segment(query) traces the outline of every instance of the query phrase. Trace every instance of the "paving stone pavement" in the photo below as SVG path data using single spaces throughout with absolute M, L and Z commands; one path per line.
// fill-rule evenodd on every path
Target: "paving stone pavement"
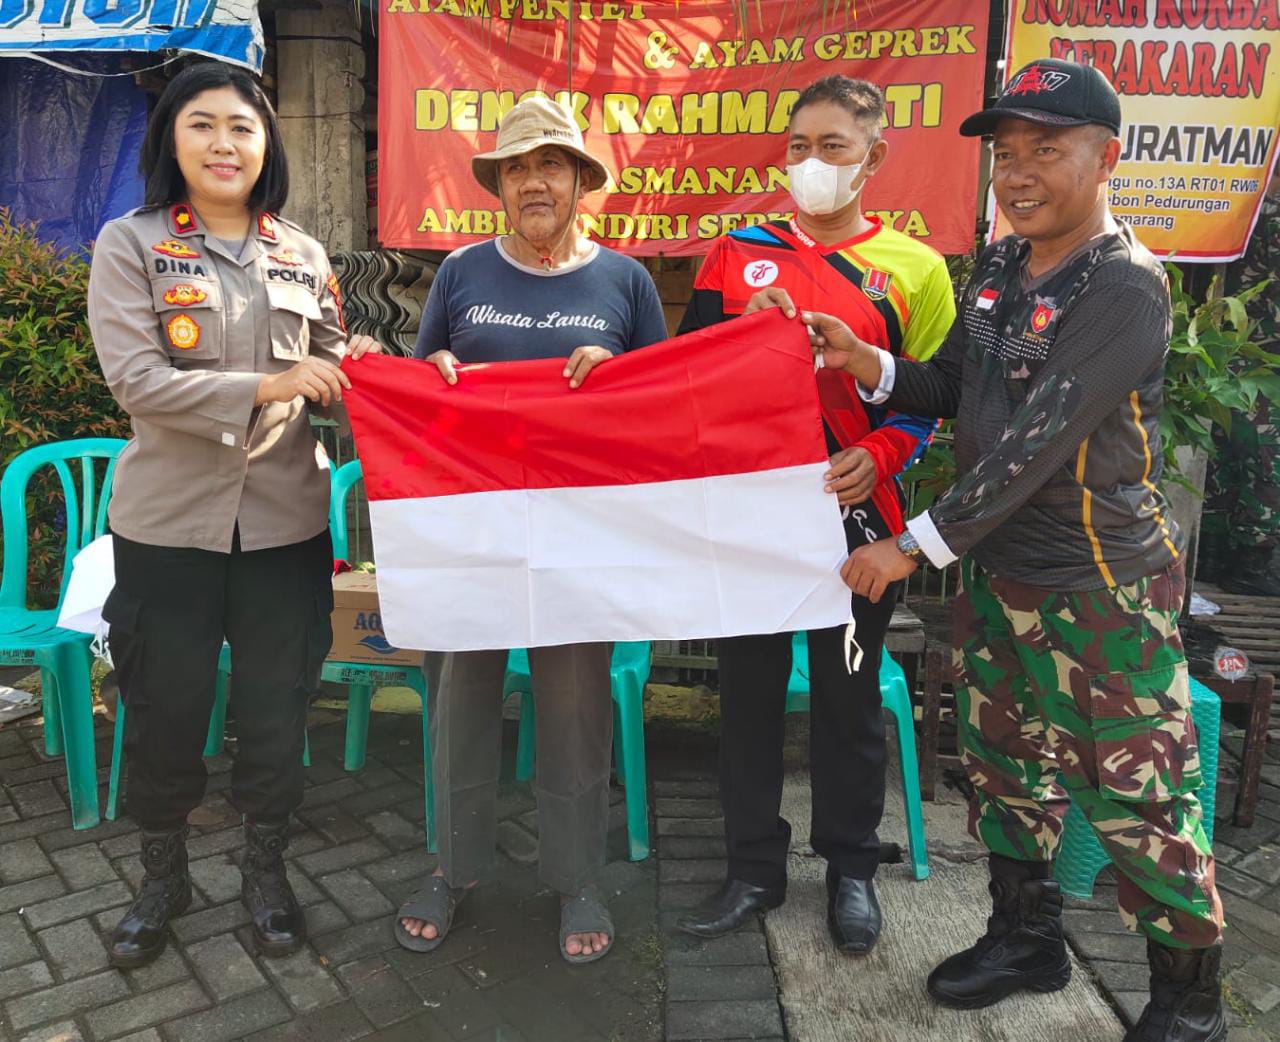
M 1256 818 L 1251 828 L 1239 828 L 1229 822 L 1234 796 L 1231 787 L 1242 747 L 1238 736 L 1224 739 L 1217 807 L 1222 815 L 1216 820 L 1214 842 L 1218 883 L 1227 923 L 1223 952 L 1224 993 L 1229 1009 L 1231 1042 L 1280 1042 L 1280 733 L 1273 732 L 1267 748 Z M 1148 974 L 1145 941 L 1124 930 L 1116 910 L 1116 889 L 1110 867 L 1100 877 L 1090 901 L 1067 899 L 1066 929 L 1069 942 L 1090 968 L 1101 987 L 1128 1024 L 1138 1017 L 1148 998 Z
M 665 1004 L 665 1038 L 672 1040 L 701 1040 L 760 1039 L 779 1042 L 786 1037 L 774 971 L 762 924 L 758 917 L 733 934 L 705 942 L 679 932 L 674 925 L 680 914 L 715 890 L 726 874 L 723 826 L 716 773 L 716 734 L 705 729 L 664 729 L 651 726 L 646 736 L 655 824 L 654 833 L 658 871 L 658 914 L 666 981 Z
M 639 1042 L 661 1038 L 663 970 L 656 915 L 657 863 L 628 863 L 621 789 L 613 792 L 609 861 L 603 877 L 619 937 L 608 959 L 572 968 L 558 954 L 559 900 L 536 880 L 536 818 L 531 788 L 510 778 L 515 726 L 509 724 L 499 811 L 502 821 L 496 870 L 461 906 L 449 941 L 436 953 L 421 956 L 396 946 L 391 915 L 435 862 L 424 846 L 420 721 L 415 717 L 374 714 L 365 769 L 349 775 L 342 769 L 343 716 L 314 713 L 310 734 L 312 763 L 288 852 L 290 878 L 306 911 L 311 937 L 303 951 L 282 960 L 253 955 L 236 864 L 242 844 L 238 816 L 225 800 L 231 760 L 227 753 L 209 760 L 209 794 L 188 842 L 196 897 L 190 911 L 174 923 L 175 940 L 156 964 L 125 973 L 108 967 L 103 941 L 136 891 L 140 876 L 135 826 L 125 819 L 80 832 L 70 829 L 62 762 L 45 758 L 38 717 L 0 728 L 0 1042 L 285 1042 L 348 1042 L 354 1040 L 445 1042 L 452 1040 Z M 97 749 L 104 782 L 110 753 L 110 726 L 100 717 Z
M 589 1040 L 787 1039 L 767 938 L 759 923 L 714 942 L 698 942 L 674 931 L 677 914 L 711 891 L 724 874 L 724 850 L 715 773 L 716 734 L 710 726 L 650 726 L 648 737 L 655 858 L 627 862 L 621 791 L 614 792 L 606 884 L 619 937 L 609 959 L 570 969 L 556 954 L 557 904 L 536 880 L 536 815 L 530 790 L 509 777 L 515 734 L 508 734 L 500 803 L 499 860 L 491 879 L 461 906 L 448 945 L 425 957 L 398 948 L 388 917 L 435 862 L 424 849 L 419 721 L 412 717 L 374 715 L 365 769 L 349 775 L 342 768 L 343 717 L 319 712 L 311 729 L 312 765 L 289 851 L 291 880 L 306 909 L 312 940 L 289 960 L 265 960 L 252 955 L 235 862 L 242 843 L 235 813 L 226 801 L 230 761 L 226 755 L 209 760 L 209 794 L 189 845 L 197 899 L 174 927 L 175 941 L 160 960 L 145 969 L 122 973 L 107 966 L 103 941 L 139 884 L 136 829 L 126 819 L 81 832 L 69 828 L 62 763 L 44 757 L 38 719 L 0 728 L 0 1042 L 221 1042 L 232 1039 L 402 1042 Z M 1224 957 L 1233 1042 L 1280 1042 L 1280 742 L 1271 742 L 1256 824 L 1247 830 L 1219 821 L 1216 837 L 1220 882 L 1230 926 Z M 1146 1000 L 1146 963 L 1142 941 L 1125 933 L 1115 912 L 1114 885 L 1103 876 L 1092 900 L 1070 903 L 1069 940 L 1125 1020 L 1132 1020 Z M 103 720 L 97 749 L 105 778 L 110 736 Z

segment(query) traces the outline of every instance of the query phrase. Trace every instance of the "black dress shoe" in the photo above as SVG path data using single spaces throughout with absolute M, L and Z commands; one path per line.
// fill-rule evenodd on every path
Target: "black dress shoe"
M 679 919 L 677 925 L 679 929 L 695 936 L 710 938 L 729 933 L 741 927 L 753 913 L 778 907 L 785 901 L 785 887 L 762 887 L 729 877 L 714 896 L 691 913 Z
M 842 876 L 832 867 L 827 868 L 828 926 L 837 950 L 850 954 L 867 954 L 879 938 L 882 922 L 882 914 L 872 881 Z

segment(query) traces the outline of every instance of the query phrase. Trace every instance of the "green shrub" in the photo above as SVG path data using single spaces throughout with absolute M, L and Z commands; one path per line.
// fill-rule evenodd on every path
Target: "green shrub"
M 1233 428 L 1233 415 L 1249 415 L 1263 401 L 1280 402 L 1280 356 L 1252 341 L 1255 324 L 1250 319 L 1245 306 L 1268 286 L 1268 279 L 1231 296 L 1216 296 L 1216 276 L 1202 302 L 1186 291 L 1181 269 L 1169 262 L 1168 270 L 1173 308 L 1173 329 L 1165 371 L 1164 409 L 1160 419 L 1167 472 L 1175 480 L 1182 479 L 1173 452 L 1178 446 L 1189 445 L 1213 455 L 1215 427 L 1229 437 Z
M 109 392 L 96 359 L 87 323 L 86 304 L 89 264 L 83 255 L 65 253 L 37 237 L 34 225 L 16 225 L 7 210 L 0 207 L 0 423 L 1 465 L 29 446 L 73 437 L 127 436 L 128 422 Z
M 32 445 L 78 437 L 128 437 L 128 422 L 109 392 L 94 353 L 87 322 L 86 305 L 89 265 L 85 255 L 64 252 L 37 237 L 35 226 L 14 223 L 7 209 L 0 207 L 0 468 Z M 49 604 L 56 596 L 61 576 L 65 515 L 58 484 L 50 471 L 37 474 L 28 492 L 31 577 L 37 603 Z

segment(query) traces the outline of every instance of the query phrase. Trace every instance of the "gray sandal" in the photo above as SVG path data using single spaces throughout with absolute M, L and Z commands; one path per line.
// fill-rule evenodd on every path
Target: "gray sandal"
M 588 887 L 572 898 L 562 897 L 559 942 L 561 955 L 568 963 L 577 964 L 595 961 L 608 954 L 612 949 L 615 938 L 612 919 L 596 888 Z M 565 948 L 566 940 L 571 934 L 604 933 L 610 937 L 609 943 L 601 950 L 588 954 L 570 955 Z
M 442 876 L 429 876 L 426 884 L 399 908 L 394 924 L 395 938 L 402 947 L 415 952 L 432 952 L 441 945 L 447 936 L 458 904 L 466 893 L 466 889 L 453 890 Z M 430 939 L 410 934 L 400 921 L 406 917 L 435 925 L 438 936 Z

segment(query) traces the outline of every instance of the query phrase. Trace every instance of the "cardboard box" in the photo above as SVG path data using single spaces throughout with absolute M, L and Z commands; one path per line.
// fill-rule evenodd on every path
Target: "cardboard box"
M 423 651 L 397 648 L 387 642 L 382 626 L 377 593 L 376 576 L 368 573 L 346 572 L 333 577 L 334 610 L 332 615 L 333 645 L 327 660 L 390 665 L 422 666 Z

